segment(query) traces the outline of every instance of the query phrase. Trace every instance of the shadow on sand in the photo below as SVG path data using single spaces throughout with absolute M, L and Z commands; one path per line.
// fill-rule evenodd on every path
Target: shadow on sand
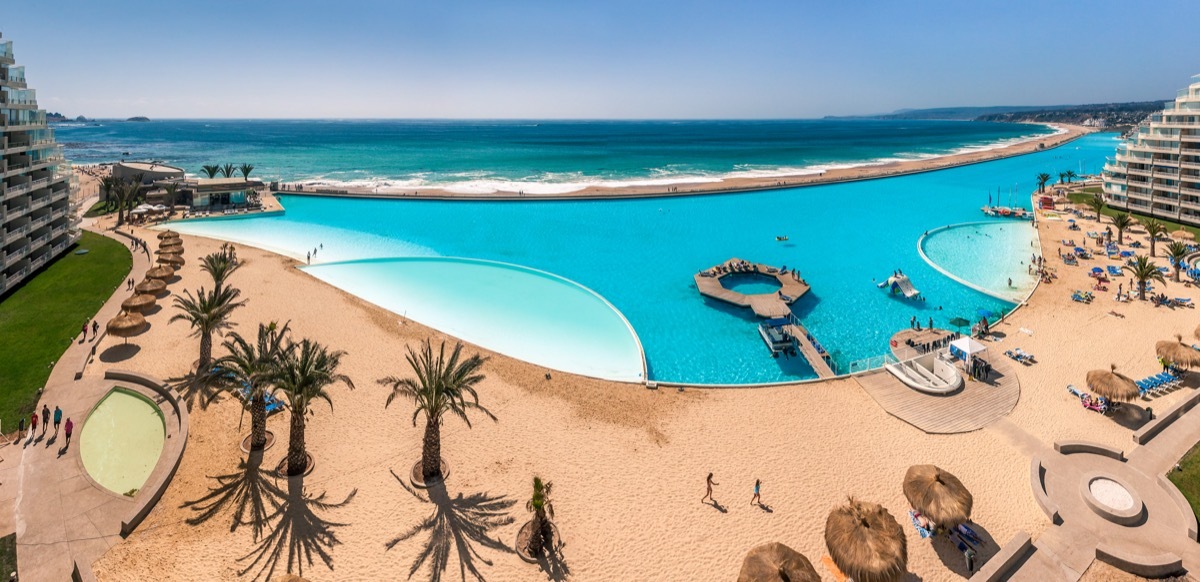
M 241 526 L 251 526 L 255 544 L 250 552 L 237 560 L 246 566 L 237 572 L 240 577 L 254 571 L 253 578 L 272 579 L 283 561 L 285 572 L 303 575 L 305 566 L 313 566 L 315 556 L 331 570 L 333 569 L 332 548 L 341 543 L 335 530 L 348 524 L 327 520 L 323 514 L 343 507 L 355 497 L 357 488 L 340 502 L 326 502 L 326 494 L 309 495 L 304 491 L 303 476 L 286 478 L 286 490 L 272 471 L 261 469 L 262 453 L 255 450 L 233 473 L 212 477 L 216 484 L 206 496 L 182 504 L 198 513 L 186 522 L 193 525 L 205 522 L 228 511 L 232 511 L 230 526 L 231 533 Z
M 979 537 L 982 543 L 977 546 L 971 546 L 967 544 L 976 553 L 973 561 L 974 571 L 968 571 L 966 558 L 963 552 L 957 546 L 957 539 L 952 537 L 948 534 L 941 533 L 930 540 L 935 551 L 945 566 L 957 575 L 967 579 L 988 561 L 998 553 L 1001 548 L 990 533 L 983 527 L 975 523 L 969 523 L 970 527 Z
M 98 355 L 100 361 L 107 363 L 116 363 L 128 360 L 139 353 L 141 349 L 137 344 L 123 344 L 112 345 Z
M 222 390 L 211 380 L 193 370 L 186 375 L 181 377 L 168 378 L 166 382 L 170 388 L 174 389 L 186 404 L 189 411 L 198 403 L 202 410 L 207 409 L 208 405 L 222 395 Z
M 419 500 L 434 505 L 434 513 L 406 532 L 397 536 L 384 545 L 388 550 L 422 533 L 428 534 L 425 546 L 414 561 L 409 572 L 409 578 L 429 562 L 429 580 L 439 582 L 448 565 L 451 548 L 456 547 L 461 577 L 465 582 L 468 571 L 478 582 L 485 581 L 475 561 L 491 566 L 492 562 L 481 556 L 476 546 L 507 553 L 516 553 L 513 549 L 498 539 L 489 536 L 490 530 L 514 523 L 514 518 L 508 514 L 515 502 L 502 496 L 494 497 L 484 493 L 476 493 L 465 497 L 460 493 L 454 498 L 450 497 L 442 483 L 423 491 L 412 488 L 392 470 L 393 476 L 407 492 Z

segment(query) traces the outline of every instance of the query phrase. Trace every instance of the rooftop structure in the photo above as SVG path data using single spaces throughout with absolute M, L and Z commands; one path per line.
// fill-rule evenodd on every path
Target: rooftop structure
M 51 129 L 47 128 L 46 113 L 38 108 L 35 91 L 26 87 L 24 67 L 15 65 L 11 41 L 0 42 L 0 294 L 6 293 L 54 258 L 64 253 L 79 237 L 78 218 L 70 199 L 75 184 L 74 178 Z
M 185 171 L 180 168 L 156 162 L 127 162 L 123 161 L 113 165 L 112 174 L 115 179 L 132 179 L 140 177 L 143 184 L 148 184 L 160 180 L 185 177 Z
M 1115 158 L 1109 158 L 1103 172 L 1103 192 L 1110 206 L 1128 211 L 1188 224 L 1200 225 L 1200 75 L 1194 75 L 1188 88 L 1179 91 L 1176 99 L 1161 112 L 1151 116 L 1136 129 L 1129 138 L 1117 148 Z
M 220 210 L 254 208 L 261 204 L 256 191 L 264 186 L 262 180 L 242 178 L 187 178 L 179 177 L 155 181 L 154 185 L 161 188 L 171 184 L 178 185 L 178 194 L 175 203 L 189 206 L 194 210 Z M 155 193 L 148 194 L 148 200 L 155 198 Z

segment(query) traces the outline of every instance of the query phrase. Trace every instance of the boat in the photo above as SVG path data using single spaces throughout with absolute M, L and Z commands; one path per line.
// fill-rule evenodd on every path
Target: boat
M 776 236 L 775 239 L 777 241 L 784 242 L 789 240 L 789 236 L 783 235 L 785 236 Z
M 956 367 L 940 354 L 931 352 L 909 360 L 885 365 L 886 370 L 907 386 L 923 393 L 943 395 L 957 391 L 963 384 L 963 379 Z
M 769 319 L 761 323 L 758 327 L 760 335 L 773 355 L 785 352 L 794 352 L 797 346 L 797 340 L 783 329 L 790 323 L 788 318 L 777 318 Z
M 1023 208 L 1018 207 L 990 206 L 985 206 L 980 209 L 985 215 L 995 217 L 1013 218 L 1024 219 L 1028 218 L 1032 215 Z
M 917 298 L 921 293 L 914 287 L 908 277 L 901 273 L 896 273 L 877 285 L 878 288 L 888 290 L 892 295 L 901 294 L 905 297 L 910 299 Z

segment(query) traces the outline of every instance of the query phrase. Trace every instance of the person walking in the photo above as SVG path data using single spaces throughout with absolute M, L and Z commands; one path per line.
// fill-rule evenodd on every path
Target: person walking
M 86 341 L 87 337 L 88 329 L 88 325 L 86 321 L 85 321 L 82 326 L 82 336 L 83 336 L 81 341 Z
M 69 446 L 73 429 L 73 424 L 72 419 L 68 417 L 66 421 L 64 429 L 65 433 L 65 445 Z
M 92 327 L 93 341 L 95 340 L 98 335 L 99 325 L 97 320 L 93 320 L 91 326 Z
M 42 434 L 43 436 L 50 422 L 50 411 L 48 407 L 44 403 L 41 414 L 42 430 Z
M 57 436 L 62 418 L 62 411 L 57 405 L 53 413 L 54 435 Z
M 714 475 L 711 471 L 706 478 L 706 494 L 701 500 L 703 503 L 706 499 L 716 505 L 715 499 L 713 497 L 713 487 L 719 485 L 719 484 L 714 481 Z
M 37 429 L 38 419 L 38 415 L 36 411 L 30 415 L 30 436 L 32 437 L 34 433 Z
M 754 486 L 754 493 L 750 504 L 753 505 L 755 504 L 762 505 L 760 494 L 761 480 L 756 479 Z

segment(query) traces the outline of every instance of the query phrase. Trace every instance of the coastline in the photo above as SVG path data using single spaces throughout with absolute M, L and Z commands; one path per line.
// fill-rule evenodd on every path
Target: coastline
M 574 192 L 534 194 L 502 190 L 490 193 L 451 192 L 440 187 L 420 187 L 397 192 L 382 192 L 377 188 L 340 188 L 303 186 L 305 190 L 276 190 L 278 194 L 389 199 L 413 199 L 479 201 L 578 200 L 646 198 L 730 194 L 851 182 L 915 174 L 970 165 L 1033 153 L 1059 147 L 1097 130 L 1089 127 L 1061 124 L 1038 124 L 1061 130 L 1055 134 L 1034 137 L 1001 147 L 914 160 L 896 161 L 833 169 L 815 174 L 803 174 L 755 177 L 737 177 L 721 179 L 711 182 L 681 182 L 649 185 L 634 185 L 617 187 L 590 185 Z M 295 183 L 284 183 L 294 187 Z

